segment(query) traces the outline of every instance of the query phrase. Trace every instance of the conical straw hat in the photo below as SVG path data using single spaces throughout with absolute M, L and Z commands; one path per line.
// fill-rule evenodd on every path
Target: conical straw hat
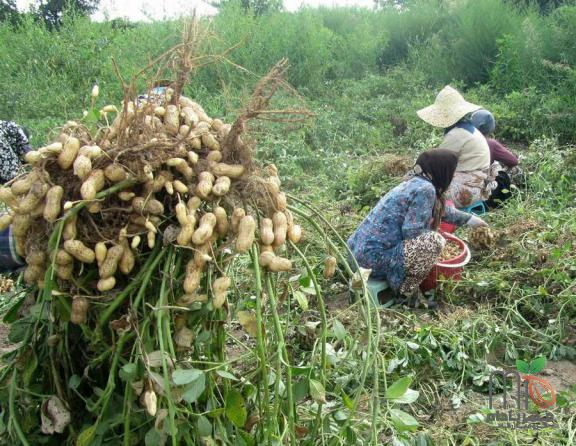
M 436 127 L 445 128 L 449 127 L 455 124 L 466 115 L 482 108 L 482 107 L 466 101 L 458 91 L 450 86 L 446 86 L 440 91 L 435 100 L 434 104 L 417 111 L 418 116 L 423 120 L 429 124 Z

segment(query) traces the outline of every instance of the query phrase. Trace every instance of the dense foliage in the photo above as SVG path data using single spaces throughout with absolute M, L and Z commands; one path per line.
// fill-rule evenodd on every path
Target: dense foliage
M 563 142 L 573 142 L 576 119 L 570 111 L 575 105 L 576 75 L 574 69 L 576 51 L 573 42 L 573 30 L 576 25 L 576 6 L 560 6 L 544 16 L 531 9 L 518 9 L 503 0 L 465 1 L 425 0 L 411 3 L 408 9 L 386 8 L 375 11 L 356 9 L 302 9 L 296 13 L 278 12 L 262 15 L 245 14 L 240 4 L 230 3 L 212 20 L 213 29 L 219 33 L 220 43 L 211 51 L 218 52 L 241 43 L 228 57 L 251 73 L 259 75 L 280 58 L 288 57 L 292 66 L 288 77 L 301 93 L 311 98 L 334 90 L 333 83 L 373 75 L 380 75 L 391 69 L 406 69 L 409 77 L 418 79 L 431 98 L 435 90 L 449 82 L 475 89 L 480 99 L 488 103 L 499 103 L 497 110 L 503 136 L 528 141 L 543 134 L 558 136 Z M 124 75 L 133 72 L 145 57 L 158 55 L 177 40 L 178 22 L 161 22 L 120 27 L 118 22 L 90 23 L 87 19 L 71 14 L 65 18 L 61 31 L 54 35 L 48 27 L 30 17 L 24 18 L 16 30 L 7 22 L 0 26 L 0 46 L 3 56 L 0 72 L 3 87 L 0 96 L 0 117 L 19 121 L 41 131 L 49 128 L 54 118 L 66 118 L 75 109 L 71 106 L 84 101 L 92 83 L 99 83 L 110 99 L 119 99 L 120 91 L 111 66 L 111 57 L 115 57 Z M 196 78 L 198 88 L 211 96 L 225 84 L 231 98 L 238 97 L 238 91 L 257 78 L 229 64 L 200 71 Z M 395 96 L 403 95 L 405 89 L 393 88 Z

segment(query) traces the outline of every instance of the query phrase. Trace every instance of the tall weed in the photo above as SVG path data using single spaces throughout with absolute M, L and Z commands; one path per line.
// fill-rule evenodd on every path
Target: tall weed
M 514 34 L 520 25 L 523 18 L 520 12 L 501 0 L 488 0 L 476 1 L 459 1 L 451 8 L 443 14 L 443 26 L 425 42 L 412 50 L 411 59 L 412 63 L 428 74 L 431 79 L 440 80 L 446 83 L 456 79 L 471 85 L 477 82 L 484 82 L 489 80 L 490 72 L 497 59 L 498 53 L 498 40 L 508 33 Z

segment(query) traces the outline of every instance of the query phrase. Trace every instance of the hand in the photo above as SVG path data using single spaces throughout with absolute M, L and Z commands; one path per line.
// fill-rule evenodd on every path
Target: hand
M 478 227 L 489 227 L 489 226 L 485 221 L 478 217 L 474 215 L 473 214 L 466 224 L 467 226 L 475 228 Z

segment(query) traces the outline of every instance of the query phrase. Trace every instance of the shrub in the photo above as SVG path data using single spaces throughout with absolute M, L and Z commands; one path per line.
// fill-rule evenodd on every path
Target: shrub
M 43 130 L 55 122 L 61 122 L 71 118 L 78 118 L 78 103 L 87 106 L 92 85 L 98 82 L 101 92 L 101 102 L 118 101 L 121 97 L 121 88 L 112 68 L 111 58 L 115 58 L 124 76 L 137 71 L 148 58 L 157 56 L 169 48 L 178 37 L 178 26 L 174 21 L 123 29 L 118 28 L 112 23 L 95 23 L 84 17 L 68 14 L 64 19 L 59 31 L 51 31 L 45 26 L 29 17 L 24 18 L 16 31 L 7 24 L 0 24 L 0 50 L 3 55 L 0 72 L 4 87 L 0 90 L 0 119 L 13 119 L 33 129 L 37 144 L 44 139 Z M 42 131 L 38 131 L 39 124 Z
M 464 1 L 456 3 L 454 7 L 443 14 L 444 19 L 440 30 L 420 45 L 414 48 L 410 58 L 411 62 L 429 75 L 429 79 L 448 83 L 455 79 L 460 80 L 469 85 L 479 82 L 486 82 L 489 78 L 490 72 L 498 56 L 498 39 L 502 38 L 506 33 L 514 33 L 521 22 L 522 16 L 519 11 L 499 0 L 485 0 L 481 1 Z
M 426 43 L 433 35 L 441 30 L 447 19 L 446 10 L 442 1 L 438 0 L 419 1 L 407 9 L 386 9 L 380 15 L 381 26 L 385 31 L 388 38 L 379 55 L 379 62 L 382 67 L 391 67 L 407 59 L 412 47 L 418 47 Z

